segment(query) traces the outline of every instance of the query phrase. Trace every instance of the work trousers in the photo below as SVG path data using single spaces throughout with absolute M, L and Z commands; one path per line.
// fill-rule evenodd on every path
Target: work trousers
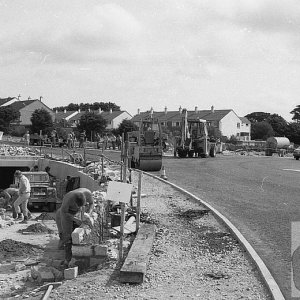
M 65 251 L 65 260 L 69 262 L 71 260 L 72 256 L 72 249 L 71 251 L 72 243 L 72 233 L 76 226 L 75 226 L 74 222 L 71 217 L 61 211 L 61 208 L 59 208 L 56 213 L 56 222 L 58 230 L 59 236 L 64 247 Z
M 30 197 L 30 193 L 23 193 L 25 194 L 20 194 L 19 196 L 14 203 L 14 208 L 16 213 L 18 214 L 22 213 L 21 212 L 22 209 L 23 216 L 27 218 L 28 214 L 28 210 L 27 207 L 28 201 Z M 21 205 L 21 210 L 20 211 L 20 207 Z

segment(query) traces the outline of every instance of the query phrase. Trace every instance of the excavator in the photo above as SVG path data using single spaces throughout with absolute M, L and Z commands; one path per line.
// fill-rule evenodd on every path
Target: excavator
M 183 114 L 181 130 L 181 136 L 175 137 L 174 142 L 174 157 L 178 156 L 179 158 L 192 157 L 200 157 L 205 158 L 209 156 L 214 157 L 216 156 L 216 146 L 215 141 L 211 139 L 208 135 L 207 124 L 206 120 L 200 119 L 201 118 L 188 119 L 187 110 L 183 110 Z
M 151 117 L 146 120 L 140 120 L 139 129 L 140 130 L 136 131 L 128 132 L 128 137 L 129 145 L 128 154 L 129 160 L 128 165 L 133 168 L 139 169 L 145 171 L 157 171 L 161 170 L 162 162 L 163 150 L 166 144 L 165 143 L 166 138 L 162 131 L 159 121 Z

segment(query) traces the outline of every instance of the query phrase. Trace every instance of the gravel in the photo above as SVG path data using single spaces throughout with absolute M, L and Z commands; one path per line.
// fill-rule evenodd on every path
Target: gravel
M 123 284 L 119 282 L 119 267 L 117 263 L 106 268 L 81 275 L 76 280 L 66 281 L 61 287 L 51 292 L 50 299 L 191 299 L 272 299 L 260 278 L 258 270 L 241 247 L 224 226 L 217 221 L 204 207 L 164 183 L 143 174 L 142 193 L 148 195 L 141 200 L 141 207 L 144 219 L 148 222 L 153 222 L 157 226 L 156 237 L 151 252 L 144 282 L 138 285 Z M 133 178 L 136 187 L 136 173 Z

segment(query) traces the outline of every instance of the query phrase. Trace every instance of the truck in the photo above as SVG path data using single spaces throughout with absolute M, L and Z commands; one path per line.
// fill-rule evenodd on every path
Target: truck
M 165 145 L 165 140 L 168 138 L 163 133 L 158 119 L 154 119 L 151 117 L 148 119 L 140 120 L 139 125 L 139 130 L 136 131 L 128 132 L 128 139 L 129 143 L 128 152 L 128 165 L 133 168 L 139 169 L 145 171 L 157 171 L 161 170 L 162 164 L 162 160 L 163 152 Z
M 187 110 L 183 110 L 183 116 L 181 124 L 181 132 L 180 136 L 175 136 L 174 141 L 174 157 L 184 158 L 187 157 L 200 157 L 205 158 L 210 156 L 215 158 L 216 154 L 216 145 L 215 140 L 209 137 L 207 127 L 207 123 L 205 119 L 195 118 L 189 119 L 187 114 Z
M 31 190 L 30 197 L 28 203 L 28 207 L 40 208 L 47 207 L 50 212 L 55 211 L 57 207 L 61 204 L 61 200 L 57 196 L 57 191 L 54 182 L 50 180 L 49 176 L 47 172 L 41 171 L 35 172 L 22 172 L 22 174 L 26 176 L 29 180 L 31 186 Z M 18 187 L 18 179 L 15 178 L 14 184 L 10 187 Z

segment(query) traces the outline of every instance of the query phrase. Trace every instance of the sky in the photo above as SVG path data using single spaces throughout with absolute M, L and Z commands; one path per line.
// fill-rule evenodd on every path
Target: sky
M 0 0 L 0 98 L 21 96 L 19 100 L 35 99 L 41 96 L 44 103 L 51 108 L 76 103 L 113 102 L 134 116 L 138 109 L 145 111 L 153 107 L 154 111 L 178 110 L 180 106 L 189 110 L 200 109 L 233 109 L 239 117 L 254 112 L 277 113 L 289 122 L 292 116 L 290 112 L 300 103 L 300 1 L 296 0 L 125 0 L 120 1 L 114 0 Z

